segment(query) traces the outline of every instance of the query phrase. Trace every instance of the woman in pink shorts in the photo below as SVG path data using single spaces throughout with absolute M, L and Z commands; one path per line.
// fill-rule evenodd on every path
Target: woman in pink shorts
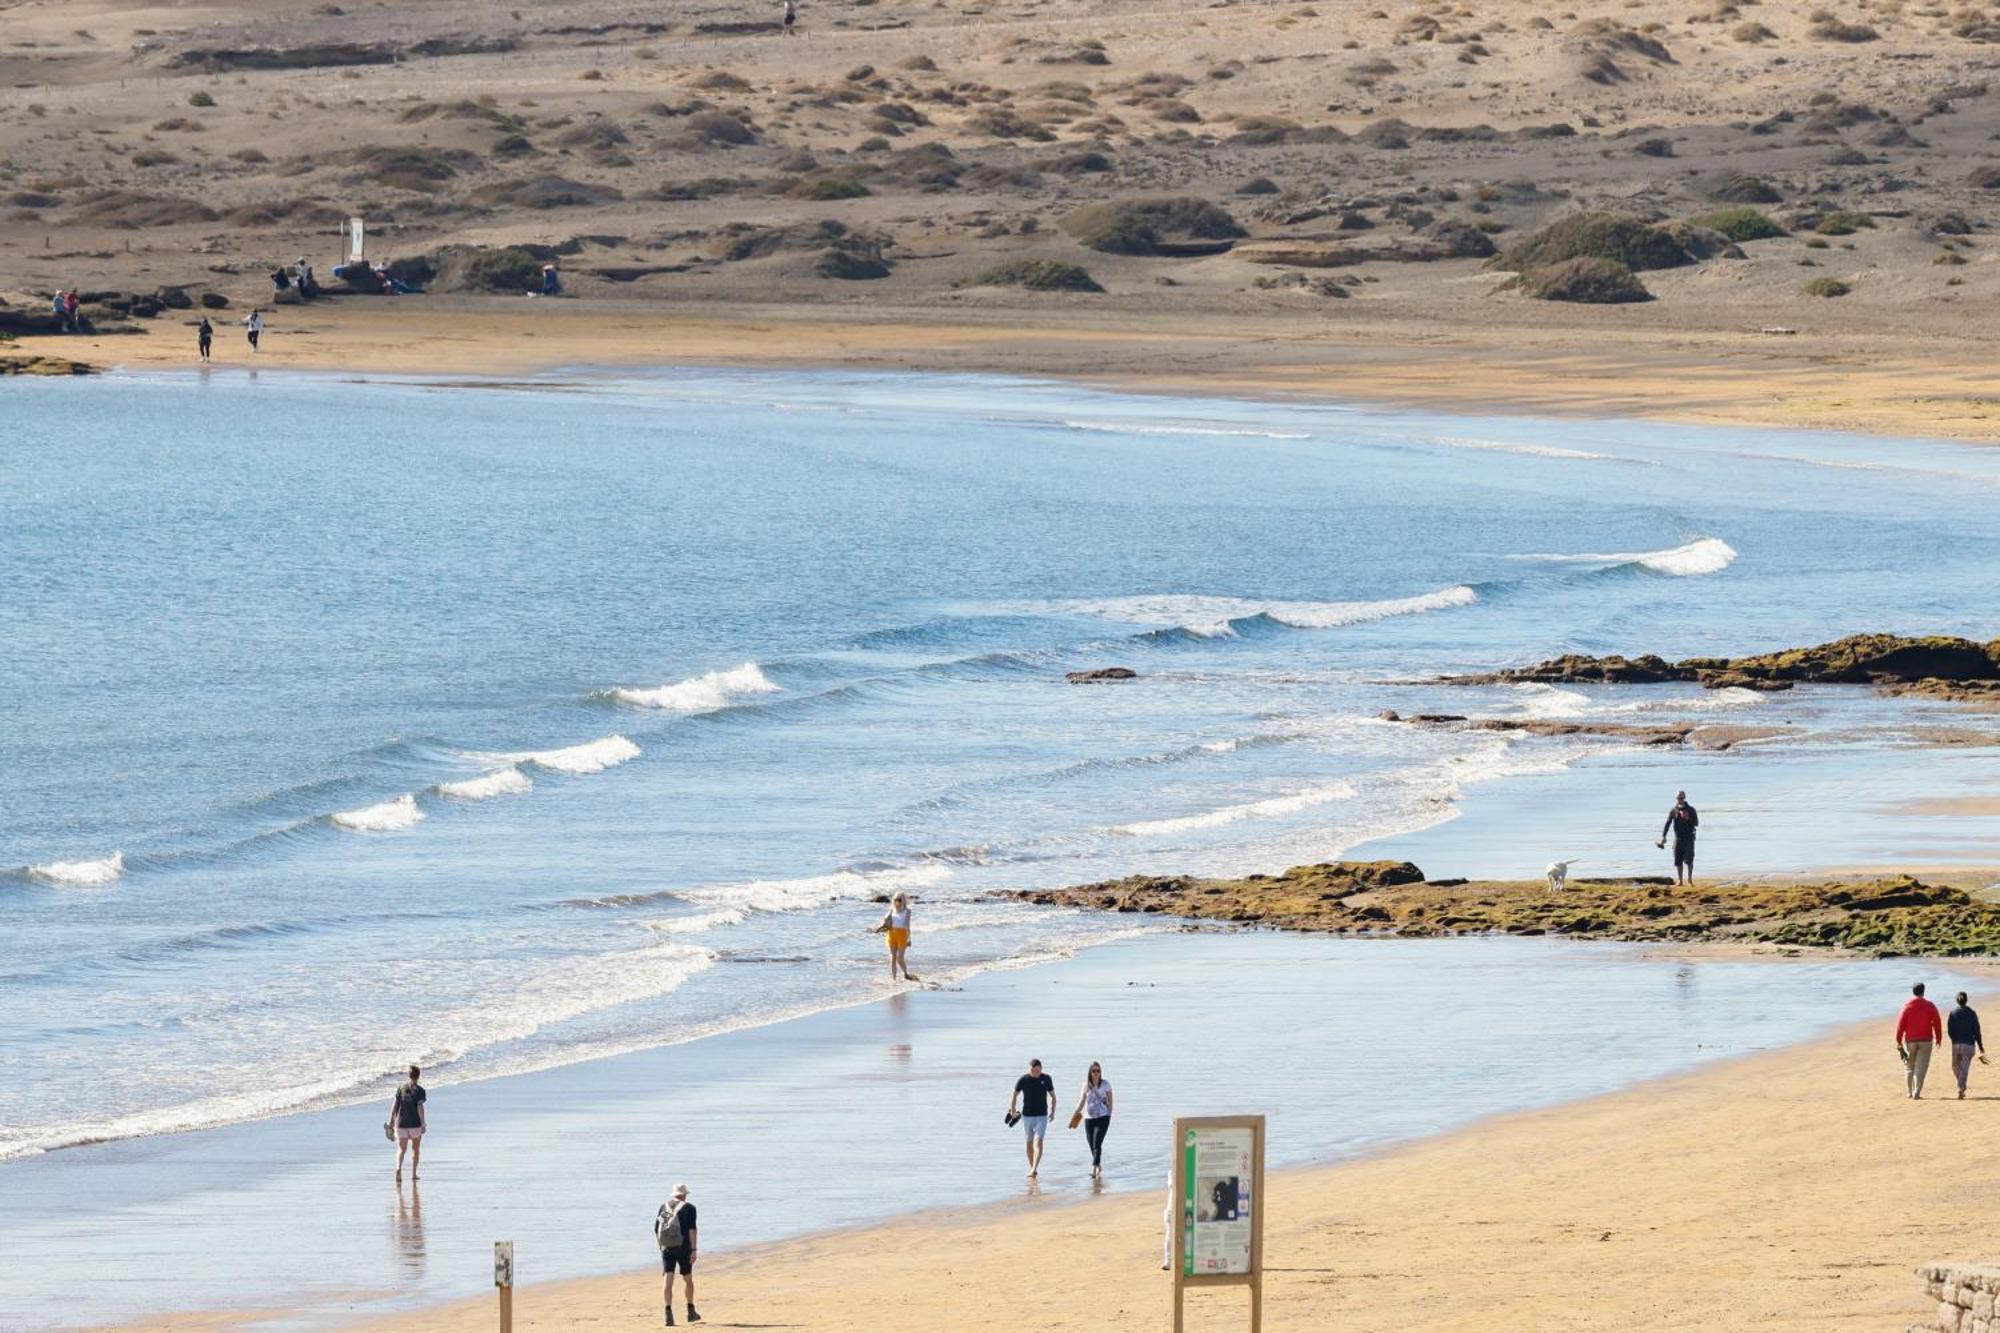
M 412 1180 L 417 1179 L 421 1152 L 421 1140 L 426 1127 L 426 1090 L 419 1084 L 420 1070 L 418 1066 L 410 1065 L 407 1082 L 397 1088 L 391 1105 L 389 1123 L 392 1127 L 398 1151 L 395 1178 L 401 1181 L 404 1156 L 409 1155 Z

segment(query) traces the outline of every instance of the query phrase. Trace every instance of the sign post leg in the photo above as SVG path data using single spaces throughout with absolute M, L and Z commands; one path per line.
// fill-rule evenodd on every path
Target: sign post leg
M 513 1288 L 508 1286 L 498 1288 L 499 1308 L 499 1333 L 513 1333 L 513 1302 L 512 1298 Z

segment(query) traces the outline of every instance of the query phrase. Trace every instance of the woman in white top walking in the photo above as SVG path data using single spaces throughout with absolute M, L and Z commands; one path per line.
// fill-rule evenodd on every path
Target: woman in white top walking
M 892 981 L 899 980 L 914 982 L 919 980 L 908 971 L 906 957 L 911 935 L 911 910 L 908 898 L 899 892 L 891 900 L 889 910 L 875 928 L 875 933 L 884 933 L 887 937 Z
M 1113 1092 L 1108 1080 L 1104 1079 L 1100 1064 L 1094 1061 L 1089 1067 L 1084 1087 L 1072 1119 L 1072 1128 L 1080 1116 L 1092 1158 L 1092 1179 L 1102 1179 L 1101 1162 L 1104 1139 L 1108 1131 L 1113 1109 Z

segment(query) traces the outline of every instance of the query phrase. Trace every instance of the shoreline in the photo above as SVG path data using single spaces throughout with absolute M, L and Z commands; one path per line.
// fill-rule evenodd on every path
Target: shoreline
M 1631 1328 L 1826 1328 L 1832 1320 L 1913 1316 L 1923 1304 L 1914 1269 L 1935 1257 L 1976 1258 L 2000 1212 L 1989 1191 L 1905 1171 L 1896 1160 L 1871 1163 L 1858 1127 L 1896 1125 L 1898 1115 L 1924 1115 L 1943 1137 L 1954 1114 L 1978 1114 L 1979 1089 L 1965 1106 L 1935 1095 L 1950 1079 L 1936 1068 L 1924 1108 L 1903 1104 L 1886 1061 L 1876 1061 L 1884 1020 L 1853 1023 L 1776 1050 L 1742 1054 L 1582 1100 L 1482 1116 L 1438 1135 L 1381 1145 L 1340 1161 L 1271 1170 L 1266 1314 L 1274 1328 L 1418 1328 L 1584 1329 L 1621 1315 Z M 1166 1315 L 1169 1288 L 1157 1265 L 1160 1224 L 1157 1189 L 1143 1184 L 1085 1195 L 923 1208 L 874 1225 L 834 1228 L 722 1252 L 701 1264 L 702 1302 L 712 1323 L 901 1331 L 963 1326 L 984 1300 L 1004 1300 L 1010 1273 L 1044 1271 L 1056 1328 L 1152 1329 Z M 637 1266 L 616 1274 L 525 1284 L 516 1290 L 515 1325 L 527 1330 L 646 1319 L 658 1306 L 658 1273 Z M 480 1333 L 493 1318 L 490 1294 L 342 1324 L 365 1333 Z M 197 1312 L 98 1326 L 100 1333 L 213 1333 L 284 1314 L 271 1308 L 253 1314 Z M 1655 1305 L 1664 1252 L 1679 1265 L 1672 1302 Z M 1196 1293 L 1191 1309 L 1212 1318 L 1231 1297 Z M 1734 1250 L 1717 1258 L 1711 1226 L 1734 1229 Z M 1629 1209 L 1634 1192 L 1653 1202 L 1643 1226 Z M 1873 1192 L 1848 1172 L 1903 1185 Z M 1798 1124 L 1804 1102 L 1820 1107 L 1820 1120 Z
M 1586 419 L 1620 417 L 1711 426 L 1770 427 L 1976 443 L 2000 441 L 2000 406 L 1978 397 L 1985 373 L 1977 345 L 1952 356 L 1906 357 L 1907 339 L 1797 335 L 1779 339 L 1726 328 L 1644 337 L 1606 326 L 1586 350 L 1571 336 L 1530 326 L 1440 331 L 1413 321 L 1344 322 L 1301 329 L 1296 320 L 1221 314 L 1196 333 L 1147 333 L 1128 320 L 994 307 L 939 311 L 918 307 L 831 308 L 801 302 L 732 308 L 446 296 L 379 299 L 353 297 L 276 309 L 254 366 L 237 343 L 225 339 L 213 370 L 291 369 L 333 372 L 504 376 L 543 373 L 583 366 L 902 371 L 1040 376 L 1124 391 L 1346 402 L 1478 414 Z M 152 333 L 36 339 L 33 348 L 115 370 L 200 369 L 183 339 Z
M 940 1203 L 989 1212 L 1020 1196 L 1019 1141 L 998 1128 L 1000 1102 L 1028 1034 L 1066 1092 L 1083 1058 L 1104 1054 L 1126 1101 L 1108 1168 L 1111 1187 L 1138 1180 L 1138 1210 L 1165 1163 L 1163 1114 L 1229 1110 L 1242 1096 L 1238 1076 L 1201 1054 L 1225 1042 L 1247 1061 L 1281 1061 L 1296 1051 L 1285 1034 L 1241 1027 L 1279 1002 L 1343 1058 L 1304 1068 L 1257 1099 L 1284 1125 L 1273 1166 L 1357 1157 L 1514 1111 L 1575 1103 L 1863 1016 L 1901 971 L 1858 960 L 1777 969 L 1737 958 L 1668 963 L 1632 947 L 1529 941 L 1331 941 L 1281 933 L 1174 933 L 1091 950 L 1058 965 L 989 975 L 956 992 L 915 994 L 705 1041 L 438 1090 L 421 1187 L 392 1188 L 372 1104 L 10 1162 L 11 1208 L 0 1212 L 0 1237 L 23 1262 L 0 1302 L 30 1318 L 57 1291 L 92 1290 L 94 1302 L 59 1306 L 121 1327 L 238 1327 L 257 1318 L 215 1307 L 292 1308 L 282 1327 L 325 1327 L 328 1321 L 405 1321 L 480 1290 L 493 1239 L 518 1240 L 524 1277 L 591 1280 L 611 1255 L 641 1255 L 659 1181 L 691 1177 L 706 1214 L 733 1220 L 710 1234 L 709 1254 L 897 1226 L 911 1208 Z M 1482 1025 L 1404 1084 L 1420 1014 L 1393 1052 L 1365 1039 L 1366 993 L 1438 970 L 1437 1003 L 1482 1000 Z M 1700 977 L 1709 998 L 1594 1066 L 1524 1072 L 1544 1007 L 1589 1002 L 1609 1021 L 1633 1026 L 1670 1003 L 1689 977 Z M 860 1096 L 904 1148 L 886 1176 L 868 1140 L 835 1143 L 817 1128 L 854 1117 Z M 1090 1192 L 1073 1134 L 1054 1145 L 1036 1204 Z M 138 1245 L 103 1213 L 133 1210 L 183 1219 Z M 1389 1104 L 1363 1093 L 1378 1078 L 1403 1085 Z M 577 1108 L 588 1109 L 588 1136 L 560 1130 Z M 972 1114 L 991 1090 L 995 1123 Z
M 472 1293 L 491 1239 L 516 1238 L 526 1277 L 603 1271 L 603 1254 L 625 1252 L 653 1177 L 692 1176 L 711 1217 L 734 1219 L 708 1243 L 724 1274 L 790 1256 L 913 1244 L 941 1224 L 977 1232 L 985 1220 L 1089 1194 L 1066 1139 L 1036 1199 L 1020 1196 L 1017 1141 L 980 1120 L 961 1125 L 966 1077 L 991 1082 L 1019 1052 L 1022 1012 L 1050 1013 L 1057 1030 L 1039 1033 L 1066 1093 L 1079 1050 L 1112 1050 L 1126 1098 L 1105 1207 L 1049 1213 L 1051 1227 L 1079 1227 L 1106 1245 L 1157 1255 L 1157 1212 L 1149 1183 L 1164 1166 L 1162 1113 L 1228 1108 L 1242 1097 L 1235 1075 L 1189 1061 L 1279 996 L 1339 1059 L 1314 1062 L 1259 1099 L 1284 1127 L 1273 1164 L 1302 1181 L 1481 1135 L 1517 1115 L 1544 1118 L 1722 1067 L 1710 1051 L 1758 1052 L 1867 1012 L 1903 971 L 1862 960 L 1818 960 L 1778 969 L 1732 957 L 1669 962 L 1633 946 L 1514 940 L 1334 941 L 1273 932 L 1191 933 L 1114 944 L 1047 967 L 991 975 L 960 992 L 917 994 L 705 1041 L 446 1089 L 434 1099 L 439 1132 L 414 1209 L 390 1184 L 368 1105 L 51 1155 L 15 1173 L 16 1218 L 0 1217 L 0 1232 L 44 1282 L 81 1263 L 95 1291 L 149 1293 L 138 1308 L 175 1310 L 175 1299 L 123 1268 L 170 1266 L 183 1290 L 209 1289 L 185 1270 L 242 1271 L 241 1297 L 256 1315 L 186 1301 L 181 1315 L 130 1317 L 101 1327 L 216 1329 L 255 1323 L 296 1298 L 280 1326 L 482 1327 L 491 1307 Z M 1354 1024 L 1374 978 L 1414 977 L 1438 966 L 1458 984 L 1488 997 L 1483 1029 L 1420 1062 L 1421 1084 L 1405 1083 L 1416 1047 L 1371 1050 Z M 1491 1091 L 1474 1071 L 1532 1060 L 1542 1005 L 1589 1001 L 1608 1022 L 1637 1024 L 1697 976 L 1711 999 L 1594 1067 L 1509 1074 Z M 914 1150 L 887 1176 L 820 1138 L 795 1145 L 786 1124 L 854 1114 L 854 1097 L 869 1088 Z M 174 1211 L 187 1234 L 155 1237 L 140 1254 L 89 1252 L 123 1230 L 100 1231 L 89 1219 L 107 1208 Z M 546 1290 L 646 1303 L 654 1283 L 626 1274 L 560 1280 Z M 745 1195 L 723 1163 L 741 1160 L 749 1132 L 781 1193 Z M 1233 1040 L 1243 1060 L 1297 1053 L 1289 1037 L 1275 1033 Z M 523 1293 L 523 1327 L 575 1327 L 604 1315 L 572 1309 L 538 1324 L 534 1296 Z M 590 1109 L 592 1133 L 571 1143 L 550 1135 L 576 1105 Z M 227 1254 L 226 1236 L 267 1235 L 256 1256 Z M 1751 1028 L 1731 993 L 1778 1007 Z M 700 1142 L 704 1167 L 676 1163 L 676 1138 Z M 1179 1033 L 1181 1052 L 1140 1044 L 1163 1025 Z M 1402 1089 L 1382 1106 L 1362 1090 L 1387 1077 Z M 276 1220 L 304 1209 L 315 1225 L 286 1232 Z M 1180 1081 L 1196 1069 L 1223 1080 L 1203 1091 Z M 781 1096 L 787 1119 L 771 1120 L 765 1096 Z M 1132 1005 L 1133 984 L 1148 987 L 1143 1016 Z M 760 1310 L 757 1319 L 805 1316 L 807 1311 Z M 778 1197 L 788 1225 L 769 1231 Z

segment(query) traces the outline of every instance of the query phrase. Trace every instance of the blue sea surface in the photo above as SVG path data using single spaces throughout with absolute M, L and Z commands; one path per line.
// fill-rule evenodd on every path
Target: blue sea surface
M 2000 571 L 2000 454 L 1950 444 L 1629 423 L 1556 422 L 1151 396 L 991 377 L 696 372 L 569 375 L 485 386 L 266 374 L 17 382 L 0 391 L 0 934 L 0 1157 L 380 1096 L 392 1069 L 417 1059 L 443 1084 L 764 1023 L 884 994 L 876 898 L 918 894 L 914 967 L 938 981 L 1063 953 L 1135 930 L 1134 923 L 994 901 L 989 891 L 1149 872 L 1270 870 L 1386 844 L 1438 874 L 1529 874 L 1560 853 L 1600 870 L 1659 869 L 1650 841 L 1676 784 L 1694 788 L 1706 842 L 1735 871 L 1909 855 L 1992 863 L 1997 821 L 1965 819 L 1929 842 L 1899 801 L 2000 787 L 1992 751 L 1925 749 L 1917 728 L 1993 721 L 1838 688 L 1777 693 L 1444 687 L 1410 682 L 1569 652 L 1727 653 L 1802 644 L 1866 629 L 1991 635 Z M 1423 729 L 1379 719 L 1383 709 L 1619 721 L 1701 719 L 1786 728 L 1778 738 L 1721 754 L 1630 754 L 1612 740 Z M 1511 812 L 1512 841 L 1424 843 L 1424 830 L 1545 781 L 1563 797 Z M 1065 672 L 1130 666 L 1136 681 L 1074 687 Z

